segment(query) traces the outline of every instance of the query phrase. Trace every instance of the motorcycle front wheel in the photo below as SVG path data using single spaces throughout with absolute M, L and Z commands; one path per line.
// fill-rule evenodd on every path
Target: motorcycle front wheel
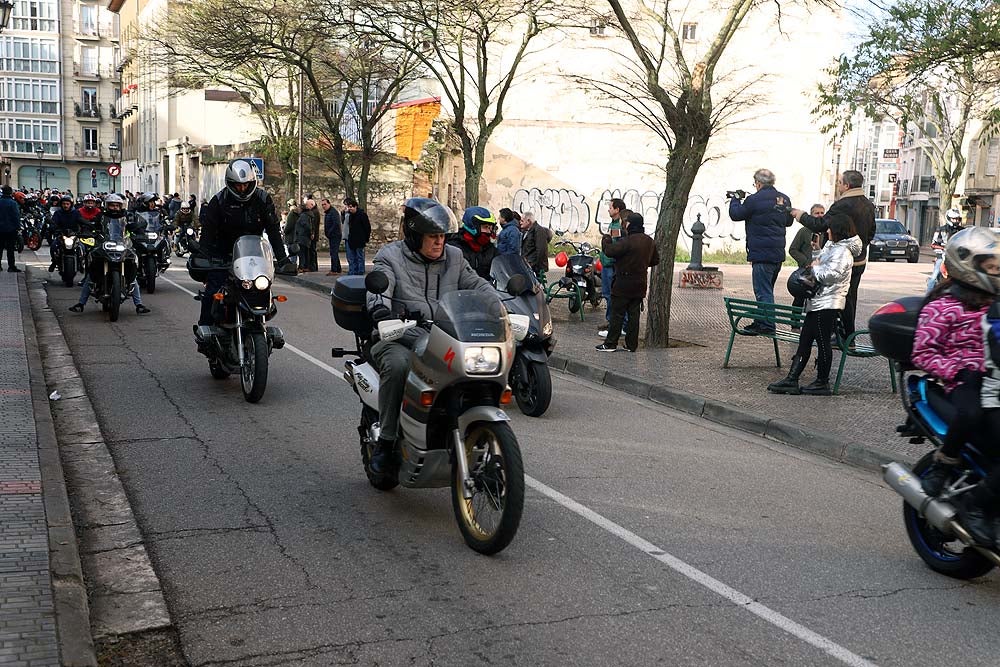
M 108 294 L 109 305 L 108 309 L 109 319 L 112 322 L 116 322 L 119 317 L 122 300 L 122 275 L 117 271 L 112 271 L 109 277 L 110 288 Z
M 518 443 L 509 425 L 504 422 L 481 422 L 471 427 L 463 442 L 473 485 L 471 498 L 464 497 L 457 457 L 452 476 L 452 501 L 455 517 L 466 544 L 475 551 L 487 555 L 496 554 L 508 546 L 516 534 L 523 511 L 525 488 L 523 465 Z
M 511 373 L 511 383 L 517 404 L 522 413 L 527 416 L 538 417 L 545 413 L 551 402 L 552 390 L 552 380 L 547 364 L 516 357 Z M 522 381 L 521 368 L 522 364 L 527 381 Z
M 65 260 L 63 264 L 63 269 L 60 273 L 64 286 L 69 287 L 73 287 L 75 277 L 77 270 L 75 257 L 70 257 Z
M 569 312 L 575 314 L 580 310 L 581 305 L 579 297 L 575 293 L 568 296 L 568 308 Z
M 245 400 L 251 403 L 257 403 L 262 397 L 266 388 L 268 372 L 268 346 L 264 332 L 257 331 L 251 332 L 245 331 L 242 337 L 243 342 L 244 364 L 241 373 L 241 385 Z
M 152 255 L 146 257 L 144 269 L 145 269 L 145 284 L 147 293 L 151 294 L 155 293 L 155 289 L 157 273 L 156 260 Z
M 924 562 L 933 570 L 946 576 L 963 580 L 973 579 L 983 576 L 992 570 L 994 566 L 986 557 L 954 536 L 946 535 L 927 522 L 916 509 L 903 502 L 903 514 L 907 533 L 913 547 Z M 929 452 L 913 468 L 913 473 L 921 478 L 931 465 L 933 452 Z

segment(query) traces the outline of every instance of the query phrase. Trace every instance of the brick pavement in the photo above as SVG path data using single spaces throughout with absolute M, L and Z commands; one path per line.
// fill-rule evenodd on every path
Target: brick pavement
M 0 664 L 59 665 L 60 661 L 49 559 L 48 531 L 42 493 L 37 438 L 31 393 L 26 341 L 23 327 L 20 282 L 23 275 L 4 272 L 0 274 L 0 414 L 4 423 L 0 433 Z

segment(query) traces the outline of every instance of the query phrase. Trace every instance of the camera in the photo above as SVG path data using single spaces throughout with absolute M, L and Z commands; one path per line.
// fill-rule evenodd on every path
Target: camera
M 744 199 L 747 195 L 746 191 L 740 190 L 736 190 L 734 191 L 726 191 L 725 195 L 727 199 L 731 199 L 735 198 L 739 200 Z

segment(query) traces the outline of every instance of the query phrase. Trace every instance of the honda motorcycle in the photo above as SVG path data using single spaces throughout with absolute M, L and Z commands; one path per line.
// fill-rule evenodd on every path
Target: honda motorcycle
M 100 303 L 111 322 L 116 322 L 119 318 L 121 304 L 131 296 L 132 285 L 136 278 L 137 268 L 137 257 L 132 245 L 131 235 L 119 221 L 112 221 L 103 232 L 94 237 L 93 248 L 89 253 L 87 275 L 92 287 L 91 298 Z
M 263 396 L 267 385 L 270 353 L 284 347 L 285 339 L 280 328 L 266 325 L 277 313 L 276 302 L 285 302 L 287 297 L 271 295 L 275 274 L 273 250 L 267 240 L 255 235 L 247 235 L 239 238 L 233 246 L 232 262 L 205 257 L 196 241 L 192 245 L 192 255 L 187 264 L 190 277 L 203 284 L 212 270 L 228 270 L 228 278 L 222 289 L 215 294 L 198 293 L 198 299 L 213 299 L 212 310 L 214 325 L 195 325 L 194 332 L 199 352 L 208 358 L 210 371 L 214 378 L 223 379 L 234 373 L 240 373 L 242 394 L 247 402 L 258 403 Z
M 514 539 L 523 511 L 525 488 L 523 465 L 519 446 L 503 407 L 513 400 L 506 381 L 513 359 L 515 342 L 510 323 L 499 298 L 479 291 L 459 290 L 443 295 L 430 321 L 404 312 L 404 318 L 379 321 L 376 332 L 366 308 L 366 293 L 383 294 L 388 288 L 388 278 L 379 271 L 364 276 L 347 276 L 337 279 L 331 297 L 336 324 L 354 333 L 357 350 L 332 349 L 335 359 L 353 354 L 355 358 L 346 362 L 344 377 L 361 400 L 360 442 L 363 467 L 371 485 L 384 492 L 400 485 L 410 488 L 450 487 L 454 515 L 467 546 L 487 556 L 501 551 Z M 376 340 L 395 340 L 417 326 L 428 331 L 411 352 L 411 369 L 406 380 L 394 470 L 380 475 L 371 470 L 370 459 L 380 434 L 378 403 L 380 379 L 370 351 Z M 526 289 L 523 279 L 515 276 L 508 282 L 509 294 L 518 296 Z
M 896 461 L 883 466 L 883 478 L 896 493 L 903 497 L 903 519 L 910 542 L 921 559 L 934 571 L 958 579 L 971 579 L 985 575 L 1000 563 L 1000 552 L 978 545 L 959 521 L 954 502 L 961 494 L 968 493 L 984 480 L 991 464 L 984 452 L 989 451 L 989 443 L 982 442 L 983 434 L 977 434 L 973 441 L 965 444 L 961 453 L 961 461 L 938 497 L 929 496 L 922 488 L 921 480 L 932 464 L 933 451 L 929 451 L 911 468 Z M 916 369 L 911 362 L 913 338 L 924 297 L 915 296 L 898 299 L 875 311 L 869 323 L 873 347 L 896 364 L 904 409 L 908 417 L 907 423 L 897 429 L 903 437 L 911 437 L 911 442 L 929 442 L 934 449 L 941 446 L 954 410 L 942 387 L 936 380 Z
M 159 273 L 165 272 L 170 265 L 170 249 L 166 236 L 172 226 L 164 224 L 160 211 L 144 211 L 135 213 L 135 221 L 139 229 L 136 234 L 135 241 L 135 249 L 138 256 L 139 282 L 148 294 L 155 294 L 156 279 Z M 144 223 L 145 229 L 140 228 Z
M 553 335 L 553 327 L 549 308 L 541 285 L 522 257 L 512 254 L 498 256 L 492 261 L 490 277 L 495 287 L 503 293 L 509 293 L 508 284 L 514 276 L 522 276 L 526 285 L 525 290 L 504 301 L 509 314 L 522 316 L 527 327 L 525 332 L 514 331 L 517 342 L 514 358 L 508 379 L 518 406 L 522 413 L 528 416 L 538 417 L 544 414 L 551 402 L 552 382 L 547 362 L 554 349 L 556 341 Z M 520 320 L 511 316 L 512 327 L 516 330 Z

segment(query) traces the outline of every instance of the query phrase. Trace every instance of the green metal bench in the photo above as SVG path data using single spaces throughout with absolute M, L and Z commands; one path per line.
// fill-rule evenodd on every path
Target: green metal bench
M 732 349 L 736 336 L 752 336 L 772 339 L 777 367 L 781 368 L 781 362 L 778 341 L 797 345 L 799 341 L 799 330 L 804 325 L 805 313 L 804 308 L 779 304 L 760 303 L 756 301 L 724 297 L 728 317 L 730 322 L 731 330 L 723 367 L 728 369 Z M 857 330 L 840 342 L 836 349 L 841 352 L 841 358 L 833 391 L 834 395 L 838 393 L 847 359 L 851 357 L 867 358 L 881 356 L 872 346 L 857 343 L 857 338 L 868 335 L 868 330 Z M 768 334 L 750 334 L 742 332 L 741 327 L 752 323 L 754 321 L 760 321 L 775 326 L 775 332 Z M 891 384 L 893 393 L 897 391 L 895 367 L 891 359 L 887 359 Z M 777 328 L 784 325 L 787 329 Z

